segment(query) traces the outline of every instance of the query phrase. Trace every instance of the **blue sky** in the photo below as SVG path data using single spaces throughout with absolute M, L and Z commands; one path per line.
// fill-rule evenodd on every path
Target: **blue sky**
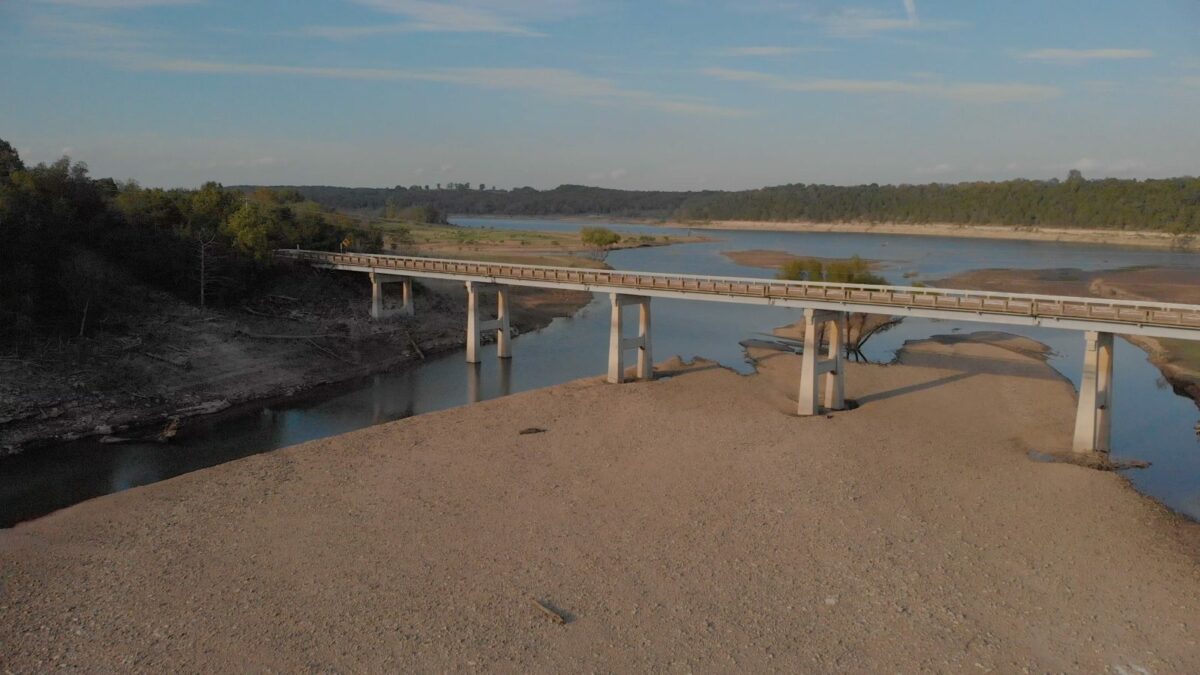
M 1150 177 L 1200 174 L 1200 3 L 1193 0 L 859 0 L 323 0 L 0 0 L 0 136 L 14 144 L 28 161 L 50 161 L 65 153 L 90 164 L 93 175 L 135 179 L 146 185 L 193 186 L 204 181 L 382 186 L 458 182 L 544 187 L 567 183 L 662 189 L 739 188 L 795 182 L 839 183 L 918 182 L 1063 176 L 1073 167 L 1089 176 Z

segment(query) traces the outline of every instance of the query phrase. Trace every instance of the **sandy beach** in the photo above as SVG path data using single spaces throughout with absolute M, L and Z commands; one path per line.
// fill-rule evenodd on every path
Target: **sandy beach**
M 659 381 L 615 386 L 590 379 L 391 423 L 248 458 L 84 503 L 0 533 L 0 664 L 16 673 L 70 667 L 93 671 L 583 671 L 1124 672 L 1183 673 L 1200 671 L 1200 528 L 1139 495 L 1115 474 L 1030 459 L 1030 452 L 1067 448 L 1075 403 L 1071 385 L 1038 359 L 1016 350 L 970 341 L 911 345 L 898 366 L 850 365 L 846 386 L 861 408 L 813 418 L 794 417 L 798 357 L 755 349 L 760 374 L 746 377 L 702 362 L 684 371 L 669 363 Z
M 1037 241 L 1113 245 L 1191 251 L 1200 251 L 1200 238 L 1187 235 L 1175 235 L 1165 232 L 983 225 L 883 223 L 825 223 L 769 221 L 708 221 L 704 222 L 672 222 L 667 224 L 674 227 L 705 230 L 758 230 L 763 231 L 864 233 Z

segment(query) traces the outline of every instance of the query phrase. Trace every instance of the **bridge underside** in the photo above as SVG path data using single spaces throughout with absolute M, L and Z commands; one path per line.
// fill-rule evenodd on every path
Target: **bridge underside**
M 788 307 L 804 310 L 805 336 L 797 411 L 802 417 L 845 408 L 845 348 L 848 312 L 857 312 L 1010 325 L 1041 326 L 1084 331 L 1086 347 L 1073 442 L 1075 452 L 1108 452 L 1111 448 L 1114 333 L 1194 340 L 1200 340 L 1200 307 L 1013 294 L 978 294 L 962 291 L 840 286 L 841 300 L 824 297 L 788 297 L 794 288 L 813 289 L 817 295 L 828 296 L 833 285 L 714 278 L 727 292 L 705 291 L 704 278 L 675 275 L 585 271 L 557 268 L 352 254 L 280 251 L 281 256 L 304 260 L 319 267 L 369 273 L 372 286 L 371 316 L 378 319 L 394 314 L 413 315 L 413 276 L 464 282 L 468 290 L 467 362 L 479 363 L 481 337 L 496 330 L 497 357 L 511 359 L 508 285 L 609 293 L 612 300 L 607 381 L 617 384 L 626 381 L 625 352 L 637 351 L 636 380 L 653 379 L 651 299 L 656 297 Z M 383 311 L 383 284 L 390 282 L 402 283 L 403 304 L 400 310 Z M 480 290 L 495 289 L 497 300 L 496 320 L 480 318 Z M 638 306 L 638 333 L 632 337 L 624 335 L 624 307 Z M 496 267 L 520 278 L 482 272 Z M 377 258 L 388 266 L 361 263 Z M 422 269 L 394 269 L 398 263 Z M 1039 312 L 1045 305 L 1054 315 Z

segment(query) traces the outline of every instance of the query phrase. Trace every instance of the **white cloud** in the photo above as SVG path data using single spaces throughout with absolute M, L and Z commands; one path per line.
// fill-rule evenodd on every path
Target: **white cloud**
M 679 114 L 718 117 L 740 117 L 752 114 L 749 110 L 720 106 L 701 101 L 641 90 L 623 88 L 610 80 L 586 75 L 570 70 L 554 68 L 448 68 L 414 69 L 296 66 L 139 57 L 114 60 L 116 66 L 134 70 L 204 74 L 262 76 L 286 76 L 352 80 L 407 81 L 437 82 L 484 89 L 527 92 L 554 97 L 581 100 L 598 105 L 619 105 Z
M 810 53 L 831 51 L 827 48 L 820 47 L 777 46 L 743 46 L 739 47 L 731 47 L 718 50 L 717 53 L 724 56 L 743 57 L 777 57 L 793 55 L 801 53 Z
M 923 79 L 919 81 L 903 80 L 815 79 L 792 79 L 760 72 L 719 68 L 707 68 L 700 73 L 717 79 L 760 84 L 769 88 L 783 91 L 856 94 L 904 94 L 925 96 L 968 103 L 999 103 L 1041 101 L 1051 99 L 1061 95 L 1061 91 L 1055 87 L 1045 85 L 1018 83 L 944 82 Z
M 1062 49 L 1049 48 L 1026 51 L 1020 54 L 1021 58 L 1028 60 L 1051 62 L 1063 64 L 1080 64 L 1092 61 L 1146 59 L 1154 57 L 1154 52 L 1148 49 L 1129 49 L 1113 48 L 1091 49 Z

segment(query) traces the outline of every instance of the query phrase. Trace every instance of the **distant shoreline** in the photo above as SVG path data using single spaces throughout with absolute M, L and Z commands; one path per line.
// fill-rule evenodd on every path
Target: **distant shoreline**
M 1089 229 L 1053 228 L 984 225 L 877 223 L 832 223 L 765 221 L 724 221 L 688 222 L 672 221 L 664 224 L 672 227 L 698 229 L 721 230 L 820 233 L 851 233 L 882 234 L 1052 242 L 1124 246 L 1193 252 L 1200 251 L 1200 238 L 1153 231 L 1124 231 Z
M 1165 232 L 1043 227 L 1029 227 L 998 225 L 970 225 L 946 223 L 913 224 L 909 223 L 872 223 L 852 222 L 838 223 L 799 221 L 750 221 L 732 220 L 710 221 L 682 221 L 648 218 L 589 215 L 452 214 L 449 218 L 547 220 L 587 223 L 635 224 L 688 229 L 814 233 L 847 233 L 880 234 L 1068 243 L 1119 246 L 1188 252 L 1200 252 L 1200 235 L 1177 235 Z

